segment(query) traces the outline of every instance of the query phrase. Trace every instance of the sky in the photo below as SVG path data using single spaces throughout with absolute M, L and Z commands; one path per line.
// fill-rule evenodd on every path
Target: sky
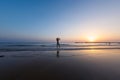
M 120 0 L 0 0 L 0 41 L 49 41 L 55 41 L 55 37 L 60 37 L 62 41 L 90 41 L 91 37 L 93 39 L 94 37 L 95 41 L 120 41 L 120 4 L 119 6 Z

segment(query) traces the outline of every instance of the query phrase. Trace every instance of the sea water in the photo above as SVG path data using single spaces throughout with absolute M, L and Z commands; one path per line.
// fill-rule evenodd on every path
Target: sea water
M 54 42 L 0 42 L 0 51 L 51 51 L 56 50 L 56 43 Z M 68 42 L 63 42 L 65 43 L 61 43 L 60 45 L 60 47 L 61 45 L 60 50 L 80 50 L 95 49 L 120 49 L 120 44 L 118 43 L 112 43 L 109 45 L 108 45 L 105 43 L 78 43 L 70 42 L 72 43 Z
M 54 42 L 0 42 L 0 51 L 47 51 L 56 50 L 56 43 Z M 63 42 L 65 43 L 61 43 L 60 46 L 61 46 L 60 50 L 79 50 L 94 49 L 120 49 L 120 44 L 118 43 L 112 43 L 109 45 L 108 45 L 105 43 L 78 43 L 70 42 L 72 43 L 68 42 Z

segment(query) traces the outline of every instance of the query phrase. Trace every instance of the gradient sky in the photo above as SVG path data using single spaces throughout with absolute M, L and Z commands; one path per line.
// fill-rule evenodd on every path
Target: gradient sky
M 0 0 L 0 41 L 54 41 L 56 37 L 60 37 L 63 41 L 88 41 L 87 37 L 92 36 L 96 37 L 96 41 L 120 41 L 120 0 Z

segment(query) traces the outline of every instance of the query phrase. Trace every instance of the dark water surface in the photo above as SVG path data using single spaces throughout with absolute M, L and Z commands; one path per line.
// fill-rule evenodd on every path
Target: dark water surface
M 64 50 L 58 51 L 23 51 L 5 52 L 0 52 L 0 80 L 120 80 L 120 49 L 95 50 L 93 49 L 91 50 L 72 50 L 62 51 Z
M 10 52 L 19 51 L 54 51 L 58 50 L 56 49 L 56 45 L 55 41 L 54 43 L 50 42 L 46 42 L 42 43 L 38 42 L 12 42 L 14 43 L 10 42 L 9 43 L 3 42 L 4 43 L 0 42 L 0 52 L 8 52 L 12 51 Z M 109 45 L 108 45 L 105 43 L 61 43 L 60 46 L 61 46 L 60 50 L 92 50 L 92 49 L 96 50 L 111 49 L 120 49 L 120 44 L 118 43 L 112 43 Z

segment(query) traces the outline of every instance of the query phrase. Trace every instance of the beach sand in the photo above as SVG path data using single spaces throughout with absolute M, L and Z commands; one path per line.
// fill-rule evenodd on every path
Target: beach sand
M 71 50 L 63 51 L 65 50 L 57 51 L 16 51 L 0 52 L 1 57 L 0 58 L 0 80 L 120 80 L 120 50 L 118 49 L 100 50 L 96 50 L 92 49 L 94 50 Z

